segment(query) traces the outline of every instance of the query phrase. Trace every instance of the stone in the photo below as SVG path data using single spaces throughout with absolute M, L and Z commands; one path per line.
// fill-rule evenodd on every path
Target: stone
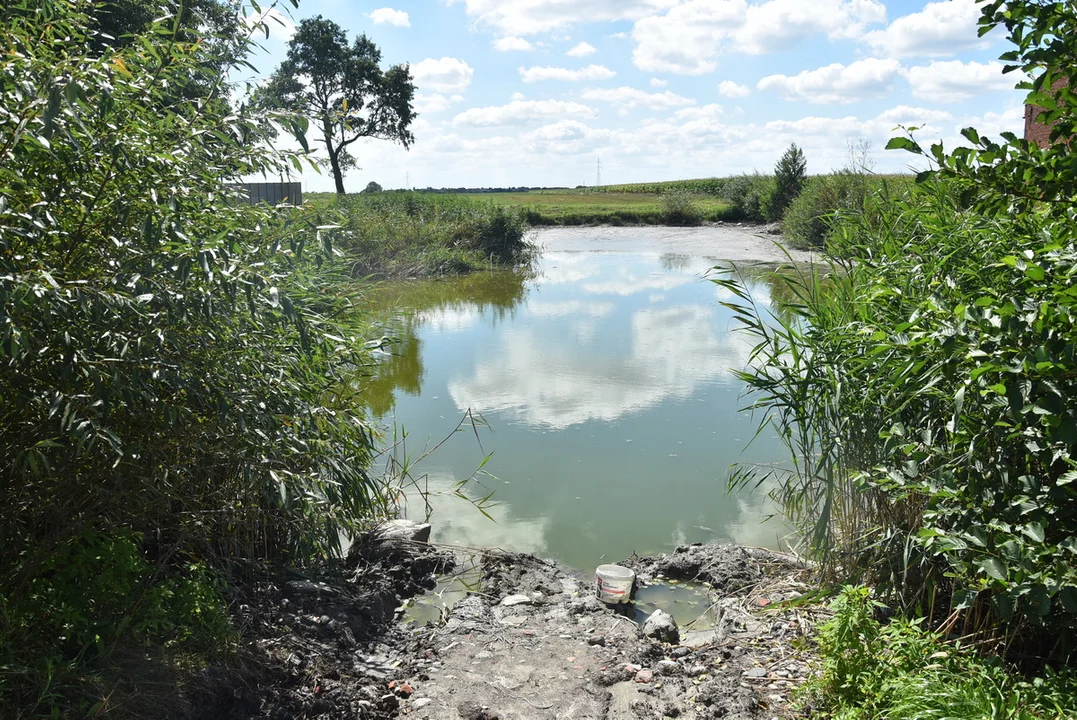
M 680 633 L 676 622 L 672 616 L 661 610 L 655 610 L 646 620 L 643 627 L 643 632 L 645 636 L 663 642 L 671 644 L 677 644 L 680 639 Z
M 634 680 L 637 683 L 645 684 L 652 682 L 654 674 L 652 670 L 648 669 L 643 669 L 636 673 Z
M 684 646 L 674 648 L 670 653 L 670 656 L 674 658 L 682 658 L 688 656 L 692 652 L 691 648 Z
M 587 642 L 589 645 L 605 647 L 607 644 L 607 640 L 605 636 L 601 635 L 593 635 L 588 638 Z
M 382 524 L 375 530 L 376 537 L 381 540 L 403 540 L 424 543 L 428 542 L 431 534 L 432 526 L 428 523 L 420 523 L 416 521 L 404 519 L 395 519 Z
M 655 672 L 658 674 L 667 676 L 680 674 L 681 670 L 681 665 L 674 660 L 664 659 L 656 663 Z
M 515 595 L 511 595 L 507 596 L 501 601 L 500 605 L 507 607 L 511 607 L 519 605 L 527 605 L 533 602 L 532 598 L 526 595 L 519 594 Z
M 702 664 L 696 664 L 686 669 L 686 674 L 690 677 L 699 677 L 706 674 L 708 670 L 706 666 Z
M 432 703 L 432 699 L 428 698 L 417 698 L 412 701 L 412 707 L 416 709 L 416 710 L 421 709 Z
M 767 676 L 767 672 L 765 668 L 759 667 L 754 667 L 745 671 L 744 676 L 750 678 L 764 678 Z
M 285 588 L 286 593 L 294 597 L 298 596 L 315 597 L 322 595 L 329 596 L 333 596 L 339 594 L 338 590 L 324 583 L 305 580 L 296 580 L 286 583 Z

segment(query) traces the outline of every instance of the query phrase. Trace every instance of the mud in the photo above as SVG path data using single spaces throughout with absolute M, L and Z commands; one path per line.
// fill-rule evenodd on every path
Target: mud
M 637 253 L 662 252 L 699 256 L 730 261 L 780 263 L 791 261 L 808 262 L 818 257 L 812 253 L 783 248 L 781 236 L 773 234 L 772 227 L 741 223 L 716 223 L 694 228 L 664 227 L 569 227 L 547 228 L 535 231 L 530 240 L 547 251 L 562 252 L 600 251 Z
M 789 696 L 808 675 L 813 631 L 822 610 L 780 604 L 807 590 L 806 571 L 782 555 L 727 546 L 689 546 L 668 555 L 626 560 L 643 584 L 664 579 L 707 584 L 719 621 L 707 631 L 683 631 L 677 646 L 647 639 L 627 608 L 608 607 L 594 598 L 593 579 L 534 556 L 499 552 L 484 553 L 478 558 L 482 586 L 426 627 L 412 627 L 399 622 L 401 598 L 423 591 L 450 568 L 452 556 L 421 543 L 371 541 L 352 552 L 349 564 L 317 577 L 255 589 L 256 600 L 237 610 L 251 671 L 208 693 L 197 717 L 338 718 L 409 718 L 436 720 L 674 718 L 768 718 L 797 716 Z

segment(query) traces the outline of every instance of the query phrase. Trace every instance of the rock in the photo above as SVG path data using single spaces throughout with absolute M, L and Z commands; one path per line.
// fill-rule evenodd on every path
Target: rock
M 644 624 L 643 629 L 644 635 L 659 641 L 671 644 L 677 644 L 680 638 L 679 629 L 673 617 L 667 613 L 661 610 L 655 610 L 647 619 Z
M 323 595 L 328 596 L 333 596 L 339 594 L 338 590 L 324 583 L 305 580 L 297 580 L 286 583 L 285 588 L 286 593 L 294 597 L 315 597 Z
M 375 536 L 381 540 L 404 540 L 424 543 L 429 541 L 432 527 L 429 523 L 420 523 L 416 521 L 404 519 L 397 519 L 381 524 L 375 531 Z
M 644 684 L 652 682 L 654 674 L 652 670 L 648 669 L 643 669 L 635 674 L 634 682 Z
M 593 635 L 588 638 L 587 643 L 593 646 L 599 646 L 603 647 L 607 645 L 607 640 L 605 636 L 599 635 Z
M 705 665 L 701 664 L 696 664 L 686 669 L 686 674 L 690 677 L 698 677 L 703 675 L 707 673 L 708 669 Z
M 681 665 L 674 660 L 665 659 L 660 661 L 656 665 L 655 670 L 656 674 L 669 676 L 679 674 L 681 671 Z
M 500 716 L 494 711 L 473 701 L 467 701 L 460 704 L 457 709 L 462 720 L 500 720 Z
M 670 656 L 674 658 L 682 658 L 688 656 L 693 651 L 688 647 L 683 646 L 681 647 L 676 647 L 670 652 Z
M 412 707 L 417 710 L 423 708 L 432 703 L 432 700 L 429 698 L 415 698 L 412 703 Z
M 510 607 L 520 605 L 527 605 L 533 602 L 532 598 L 526 595 L 518 594 L 516 595 L 510 595 L 504 598 L 500 603 L 501 606 Z
M 765 668 L 759 667 L 754 667 L 745 671 L 744 676 L 750 678 L 764 678 L 767 676 L 767 672 Z

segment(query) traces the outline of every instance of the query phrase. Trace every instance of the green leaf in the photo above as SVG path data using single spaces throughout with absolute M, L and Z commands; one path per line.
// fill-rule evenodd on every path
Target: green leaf
M 999 558 L 986 558 L 979 561 L 981 568 L 986 572 L 988 576 L 1000 581 L 1006 581 L 1008 576 L 1006 567 Z
M 918 154 L 924 154 L 921 146 L 911 139 L 904 137 L 895 137 L 890 139 L 884 149 L 891 150 L 899 149 Z

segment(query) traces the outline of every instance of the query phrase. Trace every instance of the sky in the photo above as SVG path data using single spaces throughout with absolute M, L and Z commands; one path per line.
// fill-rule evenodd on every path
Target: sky
M 1023 130 L 1023 93 L 1013 89 L 1017 74 L 1003 75 L 998 56 L 1010 48 L 999 30 L 978 38 L 976 0 L 361 0 L 301 0 L 298 10 L 285 3 L 271 10 L 271 33 L 251 62 L 266 76 L 285 58 L 288 38 L 302 19 L 319 15 L 337 22 L 352 38 L 364 32 L 381 48 L 384 65 L 408 63 L 416 84 L 414 143 L 408 151 L 385 140 L 364 140 L 351 146 L 360 166 L 345 176 L 346 189 L 357 192 L 372 180 L 387 188 L 595 185 L 608 184 L 723 176 L 756 170 L 768 172 L 792 141 L 804 149 L 810 174 L 826 173 L 849 164 L 851 146 L 866 146 L 875 172 L 905 172 L 916 159 L 906 152 L 883 150 L 900 125 L 918 127 L 917 140 L 958 144 L 960 129 L 971 125 L 988 135 Z M 307 170 L 301 177 L 306 192 L 333 190 L 332 175 Z

